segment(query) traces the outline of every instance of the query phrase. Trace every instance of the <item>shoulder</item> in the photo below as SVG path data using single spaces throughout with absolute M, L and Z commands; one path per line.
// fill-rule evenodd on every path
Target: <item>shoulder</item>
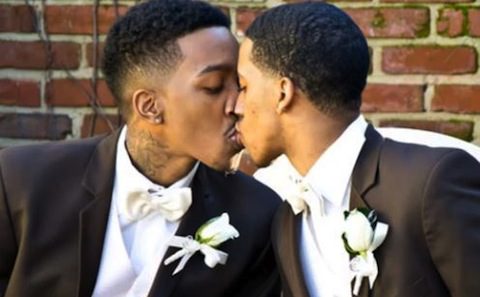
M 390 169 L 395 169 L 407 168 L 411 169 L 416 168 L 423 168 L 430 170 L 439 163 L 448 161 L 451 157 L 465 158 L 475 163 L 479 163 L 470 154 L 459 148 L 445 147 L 430 147 L 425 145 L 409 143 L 399 142 L 389 139 L 385 139 L 381 152 L 380 161 L 396 167 Z
M 454 148 L 434 148 L 421 145 L 396 142 L 388 139 L 385 141 L 380 154 L 378 166 L 379 178 L 382 184 L 402 188 L 402 191 L 408 191 L 422 197 L 431 193 L 437 194 L 439 189 L 443 188 L 443 186 L 453 186 L 463 184 L 468 182 L 480 184 L 480 175 L 474 172 L 480 172 L 480 163 L 468 153 L 463 150 Z
M 105 136 L 101 136 L 79 140 L 73 140 L 59 141 L 37 144 L 6 148 L 0 151 L 0 169 L 3 174 L 14 172 L 22 172 L 22 174 L 26 174 L 34 172 L 40 173 L 46 169 L 53 169 L 60 165 L 70 164 L 71 168 L 76 168 L 89 159 L 98 144 Z

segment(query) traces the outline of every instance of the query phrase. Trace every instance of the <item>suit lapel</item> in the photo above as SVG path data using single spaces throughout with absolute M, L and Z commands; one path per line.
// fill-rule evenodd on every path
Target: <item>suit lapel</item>
M 209 170 L 202 164 L 200 164 L 192 184 L 192 204 L 187 212 L 182 219 L 179 227 L 176 233 L 177 236 L 194 236 L 198 228 L 209 219 L 213 217 L 212 213 L 216 213 L 217 204 L 219 200 L 212 196 L 210 189 L 206 171 Z M 148 296 L 153 297 L 166 297 L 171 295 L 175 287 L 195 262 L 195 256 L 191 258 L 182 271 L 173 276 L 173 272 L 178 264 L 179 259 L 167 266 L 163 264 L 163 261 L 180 249 L 169 247 L 166 252 L 160 266 Z M 205 201 L 211 202 L 215 205 L 208 205 L 209 207 L 205 207 Z M 203 257 L 202 264 L 203 266 Z
M 306 286 L 303 273 L 301 266 L 299 248 L 301 224 L 302 215 L 294 215 L 289 204 L 285 201 L 279 208 L 277 216 L 275 220 L 273 235 L 273 240 L 276 247 L 277 261 L 281 267 L 283 282 L 288 285 L 289 292 L 291 296 L 300 297 L 308 297 Z
M 371 208 L 365 196 L 366 192 L 372 188 L 377 182 L 378 166 L 383 140 L 382 136 L 369 124 L 365 133 L 366 140 L 361 150 L 352 174 L 352 186 L 350 198 L 350 209 L 361 207 L 367 207 Z
M 383 142 L 382 136 L 370 125 L 369 125 L 365 133 L 366 140 L 357 160 L 352 176 L 352 186 L 350 198 L 350 209 L 366 207 L 366 208 L 375 209 L 375 201 L 369 201 L 366 193 L 378 183 L 378 170 L 380 154 Z M 369 289 L 368 278 L 363 278 L 358 297 L 367 297 L 371 295 L 371 290 Z
M 100 142 L 92 156 L 86 170 L 83 181 L 84 188 L 90 193 L 92 201 L 80 212 L 79 219 L 80 228 L 79 257 L 80 255 L 79 263 L 80 269 L 79 273 L 78 296 L 89 296 L 92 294 L 96 281 L 100 261 L 102 254 L 105 233 L 107 225 L 113 186 L 117 140 L 120 132 L 116 131 L 115 133 L 107 137 Z

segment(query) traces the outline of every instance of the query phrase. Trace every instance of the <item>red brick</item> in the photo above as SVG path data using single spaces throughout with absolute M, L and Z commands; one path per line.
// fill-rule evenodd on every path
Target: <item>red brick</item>
M 462 3 L 473 2 L 476 0 L 380 0 L 381 2 L 390 3 Z
M 0 43 L 0 68 L 36 69 L 44 69 L 48 67 L 55 69 L 73 69 L 78 68 L 80 57 L 80 45 L 78 44 L 67 42 L 51 42 L 51 65 L 47 58 L 47 43 L 41 42 L 30 42 L 8 41 L 4 41 Z
M 477 71 L 477 60 L 475 48 L 462 46 L 454 47 L 418 46 L 420 47 L 388 47 L 383 49 L 382 62 L 382 68 L 384 72 L 394 74 L 450 74 L 473 73 Z
M 261 9 L 243 8 L 238 8 L 237 11 L 236 18 L 237 34 L 243 35 L 247 29 L 258 15 L 259 15 L 265 10 Z
M 71 120 L 68 116 L 64 115 L 40 114 L 29 114 L 7 113 L 2 113 L 0 116 L 0 137 L 36 139 L 44 139 L 55 140 L 64 139 L 69 134 L 71 134 L 72 128 L 72 124 Z
M 85 116 L 82 123 L 81 132 L 81 137 L 87 137 L 107 133 L 112 132 L 112 129 L 118 128 L 122 123 L 120 116 L 110 115 L 101 115 L 97 114 L 97 115 L 90 114 Z
M 422 86 L 418 85 L 398 85 L 376 84 L 369 84 L 363 92 L 362 101 L 362 112 L 418 112 L 423 111 L 423 98 L 424 90 Z
M 3 79 L 5 80 L 0 80 L 0 104 L 5 105 L 11 105 L 22 106 L 35 107 L 40 106 L 40 88 L 38 82 L 24 81 L 19 81 L 7 80 Z
M 0 32 L 20 32 L 24 33 L 31 32 L 35 32 L 36 28 L 35 12 L 34 8 L 26 5 L 18 5 L 14 6 L 4 5 L 0 5 Z
M 104 43 L 100 42 L 97 45 L 97 62 L 96 60 L 97 67 L 100 67 L 101 66 L 101 62 L 103 58 L 103 53 Z M 87 46 L 87 58 L 88 64 L 89 66 L 93 66 L 93 43 L 89 43 Z
M 77 107 L 86 106 L 90 106 L 90 96 L 93 96 L 93 88 L 90 80 L 82 79 L 56 79 L 58 80 L 53 80 L 47 84 L 47 104 L 54 106 Z M 103 106 L 115 106 L 115 102 L 104 80 L 99 80 L 97 83 L 97 101 Z
M 432 110 L 437 111 L 445 111 L 459 113 L 476 113 L 480 112 L 480 85 L 440 85 L 435 87 L 435 93 L 432 102 Z
M 480 37 L 480 9 L 470 9 L 468 12 L 468 16 L 469 24 L 468 26 L 470 35 L 476 37 Z
M 429 34 L 429 13 L 428 8 L 362 8 L 358 9 L 349 9 L 345 10 L 360 27 L 365 36 L 370 37 L 384 37 L 407 38 L 424 37 Z
M 449 8 L 445 9 L 439 11 L 439 16 L 437 20 L 437 32 L 441 35 L 445 36 L 454 37 L 460 36 L 465 34 L 464 30 L 465 24 L 466 19 L 465 19 L 463 11 L 460 9 Z
M 448 135 L 462 139 L 470 142 L 473 138 L 472 134 L 474 126 L 472 122 L 466 121 L 438 121 L 416 120 L 383 120 L 378 124 L 382 127 L 395 127 L 412 128 L 432 131 Z
M 51 5 L 46 7 L 45 16 L 45 25 L 48 33 L 69 34 L 91 34 L 93 31 L 93 6 L 87 5 Z M 116 13 L 115 6 L 98 6 L 97 23 L 97 32 L 101 34 L 107 33 L 111 26 L 117 18 Z M 120 16 L 126 13 L 128 6 L 118 6 L 118 13 Z

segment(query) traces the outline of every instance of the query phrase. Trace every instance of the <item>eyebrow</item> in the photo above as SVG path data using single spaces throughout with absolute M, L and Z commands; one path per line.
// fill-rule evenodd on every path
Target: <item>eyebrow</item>
M 208 73 L 218 71 L 228 71 L 233 69 L 233 66 L 229 64 L 217 64 L 215 65 L 210 65 L 201 70 L 198 74 L 198 76 Z

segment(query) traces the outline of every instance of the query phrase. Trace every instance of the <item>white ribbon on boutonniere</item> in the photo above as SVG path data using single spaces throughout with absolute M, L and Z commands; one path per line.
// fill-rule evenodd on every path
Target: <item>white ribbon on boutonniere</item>
M 378 274 L 378 267 L 373 251 L 379 247 L 383 242 L 388 232 L 388 225 L 378 221 L 375 211 L 365 208 L 359 208 L 351 211 L 345 211 L 345 230 L 342 236 L 345 248 L 349 254 L 353 257 L 350 262 L 350 270 L 355 281 L 352 294 L 358 295 L 361 283 L 363 277 L 368 277 L 370 289 L 372 288 Z
M 227 262 L 228 254 L 215 248 L 225 241 L 239 237 L 239 231 L 229 223 L 229 217 L 227 213 L 223 213 L 221 216 L 211 219 L 202 225 L 195 233 L 195 239 L 190 236 L 184 237 L 174 236 L 168 245 L 181 248 L 181 249 L 169 257 L 164 262 L 165 266 L 181 258 L 181 259 L 172 275 L 174 275 L 182 270 L 190 258 L 198 251 L 199 251 L 205 256 L 204 261 L 208 267 L 213 268 L 219 263 L 223 265 Z

